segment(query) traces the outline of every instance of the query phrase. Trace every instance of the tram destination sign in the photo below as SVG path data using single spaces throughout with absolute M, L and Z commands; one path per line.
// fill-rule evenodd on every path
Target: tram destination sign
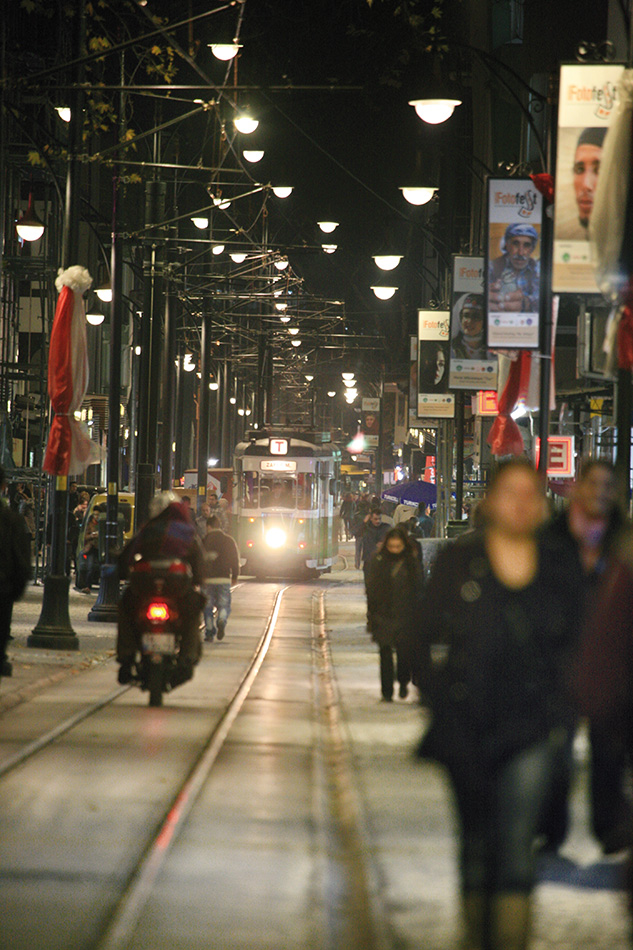
M 283 459 L 264 459 L 260 462 L 262 471 L 281 472 L 295 472 L 297 464 L 295 460 Z

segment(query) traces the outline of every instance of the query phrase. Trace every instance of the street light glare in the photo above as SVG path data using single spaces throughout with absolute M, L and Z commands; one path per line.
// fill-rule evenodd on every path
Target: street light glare
M 325 253 L 330 254 L 334 253 L 337 249 L 338 245 L 334 244 L 322 244 L 322 249 Z
M 90 324 L 94 326 L 98 326 L 104 322 L 104 314 L 96 310 L 94 311 L 86 313 L 86 321 Z
M 191 219 L 192 222 L 198 229 L 203 230 L 207 228 L 209 223 L 208 217 L 202 216 L 193 216 Z
M 286 198 L 290 196 L 293 190 L 293 186 L 273 186 L 272 189 L 273 193 L 279 198 L 282 199 Z
M 235 264 L 240 264 L 244 262 L 246 258 L 246 253 L 238 252 L 233 252 L 229 254 L 231 259 Z
M 317 223 L 322 232 L 327 233 L 332 233 L 338 226 L 339 222 L 329 221 L 319 221 Z
M 283 258 L 274 261 L 275 268 L 279 270 L 283 270 L 287 268 L 289 263 L 287 258 Z
M 72 116 L 71 109 L 67 106 L 56 106 L 55 109 L 60 119 L 66 123 L 70 123 Z
M 218 255 L 222 254 L 225 248 L 225 244 L 217 244 L 212 247 L 212 253 L 217 256 Z
M 245 149 L 242 153 L 245 160 L 251 163 L 256 163 L 260 161 L 264 156 L 265 152 L 261 149 Z
M 461 104 L 461 100 L 453 99 L 433 98 L 435 99 L 419 99 L 409 101 L 409 105 L 413 106 L 420 119 L 430 124 L 441 124 L 452 116 L 455 108 Z

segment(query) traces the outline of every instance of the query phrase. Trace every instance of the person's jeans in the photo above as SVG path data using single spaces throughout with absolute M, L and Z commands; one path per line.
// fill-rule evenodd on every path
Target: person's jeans
M 204 589 L 207 599 L 207 603 L 204 609 L 205 622 L 207 633 L 215 634 L 216 630 L 216 620 L 226 626 L 231 610 L 231 590 L 230 583 L 220 583 L 206 582 Z M 217 611 L 217 617 L 214 619 L 214 607 Z
M 548 793 L 559 742 L 554 734 L 551 739 L 535 744 L 513 756 L 489 777 L 485 787 L 476 791 L 466 782 L 453 780 L 461 827 L 460 871 L 463 891 L 495 893 L 512 892 L 530 892 L 534 885 L 535 873 L 533 847 L 544 802 Z

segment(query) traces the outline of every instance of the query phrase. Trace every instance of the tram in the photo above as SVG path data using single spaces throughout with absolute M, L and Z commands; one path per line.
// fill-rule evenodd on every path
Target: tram
M 244 572 L 262 579 L 268 576 L 288 575 L 310 577 L 330 570 L 338 549 L 334 509 L 340 466 L 340 449 L 329 441 L 330 434 L 307 430 L 272 427 L 248 432 L 244 441 L 236 446 L 234 458 L 234 512 L 238 545 L 242 556 L 246 558 Z

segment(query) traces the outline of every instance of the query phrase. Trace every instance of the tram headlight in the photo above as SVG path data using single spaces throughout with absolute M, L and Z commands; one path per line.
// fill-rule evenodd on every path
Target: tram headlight
M 270 548 L 277 549 L 283 547 L 288 539 L 286 533 L 281 527 L 272 527 L 266 532 L 265 539 L 266 543 Z

